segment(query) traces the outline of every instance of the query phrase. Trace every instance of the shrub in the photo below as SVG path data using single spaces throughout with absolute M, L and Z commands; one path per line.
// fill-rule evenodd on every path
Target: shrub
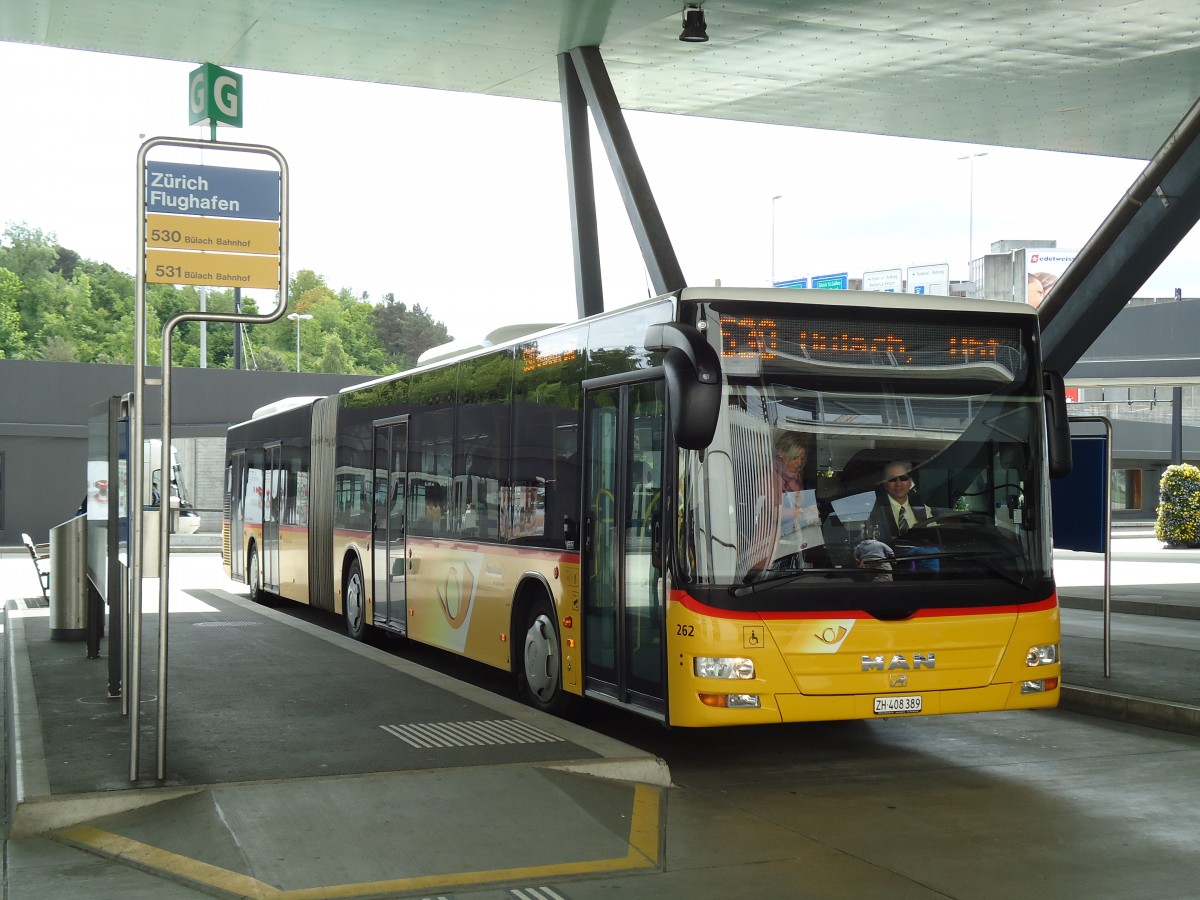
M 1155 530 L 1155 537 L 1173 547 L 1200 547 L 1200 468 L 1187 463 L 1168 467 L 1161 478 L 1159 488 L 1160 493 Z

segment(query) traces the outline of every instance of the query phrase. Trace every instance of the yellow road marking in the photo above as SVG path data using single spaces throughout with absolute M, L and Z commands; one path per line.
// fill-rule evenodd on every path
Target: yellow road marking
M 87 825 L 80 825 L 56 832 L 57 837 L 141 868 L 165 873 L 197 883 L 211 886 L 227 892 L 253 898 L 275 898 L 283 895 L 280 890 L 251 877 L 240 874 Z
M 649 868 L 658 865 L 662 789 L 637 783 L 634 792 L 627 853 L 624 857 L 587 861 L 404 878 L 373 882 L 282 890 L 252 877 L 215 866 L 87 825 L 76 826 L 55 832 L 57 837 L 76 845 L 144 869 L 205 885 L 233 895 L 264 900 L 316 900 L 351 897 L 383 893 L 438 889 L 510 881 L 523 881 Z

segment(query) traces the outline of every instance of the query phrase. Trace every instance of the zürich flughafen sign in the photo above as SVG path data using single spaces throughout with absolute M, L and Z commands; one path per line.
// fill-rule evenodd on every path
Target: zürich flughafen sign
M 217 216 L 246 219 L 278 220 L 280 214 L 279 193 L 279 173 L 275 171 L 208 166 L 161 162 L 148 162 L 146 172 L 146 212 Z

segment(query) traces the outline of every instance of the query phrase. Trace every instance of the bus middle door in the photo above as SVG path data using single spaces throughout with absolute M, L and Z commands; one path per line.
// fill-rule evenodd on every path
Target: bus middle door
M 238 450 L 231 453 L 226 475 L 227 481 L 225 495 L 229 504 L 228 516 L 229 522 L 229 541 L 231 576 L 234 580 L 244 580 L 245 521 L 246 485 L 246 455 L 244 450 Z
M 585 394 L 585 422 L 583 572 L 585 686 L 590 693 L 665 716 L 664 603 L 660 553 L 663 520 L 662 485 L 665 390 L 662 380 L 590 388 Z
M 405 538 L 406 528 L 405 509 L 407 484 L 408 416 L 375 422 L 373 541 L 373 624 L 404 635 L 407 631 L 407 616 L 405 570 Z
M 272 593 L 278 594 L 280 590 L 280 519 L 283 507 L 283 492 L 285 488 L 285 474 L 281 469 L 281 442 L 275 442 L 265 446 L 262 528 L 262 568 L 263 588 Z

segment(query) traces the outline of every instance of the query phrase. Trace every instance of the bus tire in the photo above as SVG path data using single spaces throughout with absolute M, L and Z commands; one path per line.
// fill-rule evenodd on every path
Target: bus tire
M 256 545 L 251 543 L 248 553 L 246 572 L 247 572 L 247 583 L 249 590 L 249 599 L 254 602 L 262 603 L 262 595 L 260 590 L 261 576 L 258 553 Z
M 562 660 L 561 645 L 551 602 L 544 595 L 534 600 L 528 608 L 523 629 L 522 651 L 519 675 L 521 691 L 532 706 L 544 712 L 565 717 L 574 710 L 576 698 L 565 691 L 562 684 Z
M 365 608 L 365 585 L 360 564 L 356 556 L 351 561 L 345 583 L 343 595 L 343 610 L 347 635 L 355 641 L 363 641 L 366 633 Z
M 252 543 L 249 550 L 247 565 L 247 581 L 249 588 L 249 598 L 254 602 L 267 607 L 276 607 L 280 598 L 262 588 L 261 568 L 257 546 Z

